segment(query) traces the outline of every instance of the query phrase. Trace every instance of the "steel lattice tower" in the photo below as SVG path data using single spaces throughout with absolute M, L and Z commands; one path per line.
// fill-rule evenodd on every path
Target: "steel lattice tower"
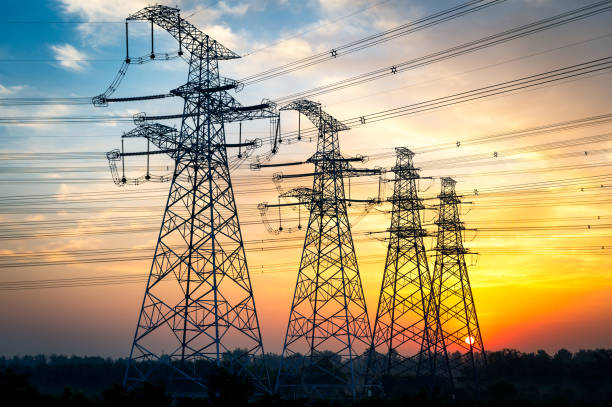
M 460 219 L 459 206 L 461 202 L 455 191 L 456 180 L 444 176 L 441 181 L 441 192 L 439 196 L 439 211 L 437 223 L 436 254 L 435 264 L 432 280 L 433 293 L 439 310 L 439 323 L 436 327 L 435 344 L 435 355 L 449 360 L 453 379 L 469 386 L 471 381 L 478 387 L 480 372 L 486 361 L 486 357 L 464 255 L 469 252 L 463 247 L 462 234 L 465 229 Z M 443 369 L 446 363 L 444 359 L 440 365 Z
M 320 104 L 301 99 L 286 106 L 282 110 L 296 110 L 310 119 L 318 129 L 317 152 L 307 161 L 315 165 L 313 185 L 309 202 L 310 214 L 282 355 L 276 387 L 282 393 L 299 392 L 299 396 L 356 396 L 362 383 L 364 362 L 363 357 L 369 347 L 371 331 L 347 212 L 343 178 L 355 170 L 351 168 L 349 162 L 356 159 L 344 158 L 340 155 L 338 131 L 348 130 L 347 126 L 321 110 Z
M 229 170 L 227 148 L 239 145 L 226 143 L 224 122 L 237 121 L 277 116 L 274 106 L 267 104 L 248 107 L 241 106 L 227 91 L 238 88 L 240 83 L 219 76 L 218 61 L 239 58 L 234 53 L 180 17 L 178 9 L 162 6 L 152 6 L 131 15 L 127 20 L 144 20 L 161 27 L 179 41 L 179 56 L 185 49 L 189 66 L 188 83 L 170 92 L 185 99 L 180 132 L 141 118 L 139 127 L 128 135 L 143 137 L 174 159 L 175 165 L 168 198 L 140 313 L 125 378 L 128 387 L 147 381 L 163 381 L 173 393 L 206 393 L 205 377 L 214 366 L 223 366 L 238 374 L 249 374 L 260 389 L 266 390 L 269 386 L 261 365 L 264 352 Z M 130 154 L 115 152 L 108 153 L 111 161 Z
M 417 376 L 431 376 L 433 372 L 431 346 L 436 320 L 435 304 L 431 303 L 431 280 L 423 238 L 428 235 L 421 225 L 420 212 L 425 208 L 418 196 L 417 182 L 420 177 L 413 163 L 414 153 L 407 148 L 399 147 L 396 151 L 396 165 L 391 169 L 395 173 L 393 194 L 389 199 L 392 203 L 392 211 L 387 254 L 372 339 L 372 352 L 368 364 L 368 382 L 375 382 L 383 378 L 404 379 Z

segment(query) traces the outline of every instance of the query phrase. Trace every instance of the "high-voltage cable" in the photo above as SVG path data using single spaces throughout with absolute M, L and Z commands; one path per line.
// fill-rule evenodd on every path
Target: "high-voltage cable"
M 595 59 L 581 63 L 551 70 L 487 86 L 424 101 L 351 118 L 342 121 L 350 126 L 358 126 L 404 116 L 433 110 L 490 97 L 509 93 L 566 80 L 588 77 L 588 75 L 612 69 L 612 56 Z M 302 129 L 300 136 L 303 138 L 312 136 L 316 134 L 316 128 Z M 298 137 L 295 131 L 282 136 L 288 140 L 294 140 Z
M 415 21 L 398 26 L 380 33 L 376 34 L 345 44 L 336 47 L 331 50 L 300 59 L 241 79 L 241 82 L 247 85 L 260 82 L 269 79 L 329 60 L 373 46 L 442 23 L 485 8 L 494 5 L 501 3 L 506 0 L 472 0 L 466 2 Z
M 612 56 L 589 60 L 582 63 L 551 70 L 491 85 L 425 101 L 350 118 L 343 121 L 349 126 L 358 126 L 413 114 L 434 110 L 472 101 L 555 83 L 563 81 L 587 78 L 589 75 L 609 71 L 612 67 Z M 0 117 L 0 125 L 10 124 L 37 123 L 53 124 L 59 123 L 100 122 L 112 122 L 131 121 L 127 116 L 97 116 L 81 117 L 77 116 L 55 117 L 10 117 Z M 317 133 L 317 128 L 308 128 L 301 131 L 300 138 L 314 137 Z M 282 136 L 286 141 L 296 141 L 298 136 L 297 132 L 291 132 Z
M 278 103 L 283 103 L 293 99 L 302 98 L 310 98 L 394 75 L 407 71 L 483 49 L 537 33 L 612 10 L 612 1 L 607 0 L 585 6 L 547 18 L 475 40 L 417 58 L 397 63 L 386 67 L 307 90 L 284 96 L 274 100 Z

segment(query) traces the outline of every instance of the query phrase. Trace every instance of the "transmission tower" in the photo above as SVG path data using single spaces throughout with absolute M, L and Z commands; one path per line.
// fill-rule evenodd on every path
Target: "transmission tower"
M 116 150 L 108 154 L 112 169 L 115 164 L 114 177 L 122 184 L 128 183 L 127 177 L 116 174 L 116 161 L 130 155 L 168 154 L 174 161 L 170 190 L 131 350 L 124 384 L 129 387 L 148 381 L 164 381 L 172 393 L 206 394 L 205 377 L 216 367 L 222 366 L 235 373 L 249 376 L 260 390 L 267 391 L 269 386 L 262 360 L 264 352 L 229 169 L 227 147 L 254 147 L 255 141 L 233 144 L 226 143 L 224 123 L 235 121 L 278 117 L 273 104 L 265 103 L 254 106 L 241 106 L 227 91 L 241 89 L 239 82 L 219 76 L 218 61 L 240 57 L 179 16 L 179 9 L 152 5 L 128 17 L 126 21 L 141 20 L 151 22 L 151 37 L 153 41 L 153 24 L 161 27 L 179 42 L 179 56 L 185 51 L 189 65 L 188 82 L 164 96 L 177 96 L 184 99 L 183 114 L 159 116 L 159 120 L 178 118 L 182 121 L 180 132 L 152 121 L 154 117 L 138 116 L 138 127 L 123 137 L 143 137 L 160 150 L 138 153 L 127 153 Z M 99 106 L 115 101 L 154 99 L 160 96 L 113 99 L 106 99 L 106 92 L 94 100 Z M 153 180 L 147 169 L 147 175 L 139 181 Z M 152 48 L 150 59 L 156 57 Z
M 404 381 L 416 377 L 431 378 L 434 373 L 433 369 L 432 344 L 437 318 L 436 308 L 431 296 L 431 278 L 423 238 L 428 235 L 421 225 L 420 214 L 424 207 L 418 196 L 417 181 L 421 178 L 413 164 L 414 153 L 407 148 L 399 147 L 396 150 L 396 165 L 390 170 L 395 173 L 393 195 L 388 199 L 392 204 L 392 212 L 387 254 L 372 339 L 372 352 L 368 361 L 368 382 L 375 383 L 384 379 L 386 388 L 393 387 L 392 380 L 403 386 L 410 384 Z
M 441 192 L 439 196 L 439 210 L 437 222 L 438 227 L 435 250 L 436 254 L 434 271 L 432 277 L 432 292 L 438 305 L 438 313 L 439 322 L 436 328 L 434 352 L 435 356 L 448 357 L 453 380 L 468 387 L 472 384 L 478 388 L 481 371 L 486 361 L 486 357 L 464 255 L 470 252 L 463 247 L 462 234 L 466 228 L 460 220 L 459 206 L 461 202 L 455 191 L 456 180 L 444 176 L 441 180 Z M 448 362 L 444 359 L 441 368 Z
M 284 194 L 298 199 L 298 205 L 305 204 L 310 211 L 303 250 L 275 389 L 282 394 L 303 397 L 355 397 L 363 385 L 364 357 L 370 344 L 371 332 L 347 211 L 347 202 L 362 202 L 371 203 L 376 200 L 357 200 L 345 198 L 344 177 L 380 174 L 380 170 L 360 169 L 352 168 L 350 162 L 362 162 L 364 157 L 342 158 L 339 147 L 338 133 L 349 128 L 322 110 L 320 104 L 305 100 L 298 100 L 286 106 L 280 110 L 295 110 L 309 118 L 318 129 L 317 152 L 305 162 L 315 165 L 314 173 L 288 175 L 289 178 L 314 176 L 313 188 L 298 188 Z M 261 166 L 295 165 L 301 163 L 286 163 Z M 279 203 L 268 207 L 295 205 Z

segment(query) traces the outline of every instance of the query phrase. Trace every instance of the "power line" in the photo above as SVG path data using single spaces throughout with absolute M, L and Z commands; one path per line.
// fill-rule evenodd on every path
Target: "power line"
M 394 75 L 403 72 L 480 50 L 537 33 L 611 10 L 612 6 L 610 1 L 603 1 L 531 23 L 465 43 L 440 51 L 385 67 L 376 70 L 300 92 L 295 93 L 276 99 L 277 104 L 300 98 L 310 98 Z
M 46 279 L 0 281 L 0 291 L 15 291 L 52 288 L 69 288 L 121 284 L 141 283 L 147 280 L 147 274 L 118 274 L 116 275 L 81 277 L 73 277 Z M 523 248 L 519 247 L 489 248 L 473 248 L 476 252 L 490 256 L 506 256 L 516 254 L 539 254 L 557 256 L 568 256 L 577 253 L 584 255 L 594 255 L 607 256 L 612 255 L 612 246 L 564 246 L 552 247 Z M 291 272 L 291 267 L 295 263 L 278 263 L 254 266 L 252 270 L 260 270 L 264 272 L 253 272 L 253 276 L 283 272 L 284 273 Z M 361 264 L 374 264 L 379 263 L 384 260 L 380 258 L 371 259 L 374 256 L 362 256 Z M 118 259 L 117 261 L 134 261 Z
M 380 121 L 452 106 L 458 104 L 508 93 L 579 77 L 606 70 L 612 69 L 612 57 L 604 57 L 573 65 L 555 69 L 487 86 L 424 101 L 351 118 L 343 120 L 346 125 L 354 127 Z M 301 137 L 307 137 L 316 134 L 316 128 L 301 129 Z M 292 140 L 297 137 L 297 132 L 292 132 L 292 134 L 283 136 L 285 139 Z
M 433 25 L 444 22 L 506 0 L 489 0 L 484 4 L 471 7 L 486 0 L 473 0 L 423 18 L 394 28 L 341 46 L 327 53 L 320 53 L 268 71 L 248 77 L 252 80 L 280 68 L 292 66 L 289 72 L 300 68 L 293 65 L 309 61 L 309 67 L 315 59 L 318 63 L 330 59 L 393 39 L 399 36 L 408 34 Z M 8 98 L 0 99 L 0 105 L 25 105 L 58 104 L 78 105 L 91 103 L 91 98 L 78 97 L 76 98 Z M 23 62 L 58 61 L 57 59 L 51 60 L 46 59 L 8 60 L 0 60 L 0 62 Z M 101 59 L 81 59 L 78 61 L 116 61 Z M 276 72 L 275 77 L 283 73 Z M 257 79 L 258 82 L 266 79 Z M 361 11 L 366 11 L 370 6 Z M 381 4 L 389 0 L 383 0 Z
M 596 3 L 509 30 L 492 35 L 425 56 L 393 65 L 315 88 L 286 96 L 275 101 L 280 103 L 299 98 L 316 96 L 375 80 L 451 58 L 533 34 L 571 22 L 602 13 L 610 10 L 609 0 Z M 16 106 L 25 105 L 55 104 L 78 105 L 91 103 L 91 97 L 59 98 L 31 98 L 0 98 L 0 105 Z M 569 44 L 563 47 L 556 47 L 546 51 L 555 50 L 610 36 L 608 34 L 585 41 Z M 365 8 L 360 11 L 374 7 L 389 0 L 384 1 Z M 81 61 L 93 61 L 93 59 L 84 59 Z
M 612 140 L 612 133 L 606 133 L 589 136 L 559 140 L 554 142 L 531 145 L 501 150 L 496 150 L 494 154 L 488 153 L 482 153 L 463 156 L 425 161 L 420 162 L 420 168 L 438 171 L 442 168 L 452 168 L 467 167 L 480 164 L 479 161 L 492 159 L 497 160 L 510 156 L 530 152 L 536 152 L 575 147 L 599 143 Z M 583 164 L 576 166 L 568 166 L 549 168 L 534 168 L 509 171 L 463 174 L 459 174 L 464 177 L 477 176 L 491 176 L 517 174 L 532 172 L 564 171 L 575 169 L 606 167 L 610 164 L 606 162 Z M 52 173 L 62 172 L 61 168 L 47 168 L 43 167 L 38 170 L 31 167 L 23 170 L 16 166 L 15 172 L 24 173 Z M 566 122 L 561 126 L 555 128 L 565 130 L 581 125 L 592 125 L 605 123 L 606 120 L 595 119 L 598 121 L 576 122 Z M 64 178 L 60 182 L 77 181 L 105 181 L 98 178 Z M 0 180 L 0 182 L 33 182 L 37 180 L 12 178 L 8 180 Z M 249 185 L 256 179 L 262 180 L 265 178 L 249 175 L 248 181 L 241 181 Z M 374 160 L 385 158 L 388 154 L 374 154 L 368 158 Z M 509 135 L 506 133 L 492 137 L 494 139 L 506 139 Z M 88 167 L 82 167 L 81 170 L 73 169 L 68 171 L 85 172 L 91 172 Z M 519 132 L 512 135 L 523 137 L 531 133 Z M 551 132 L 555 127 L 546 127 L 545 132 Z M 269 189 L 264 188 L 256 190 L 261 193 Z M 582 151 L 574 153 L 574 156 L 583 155 Z M 536 134 L 542 131 L 542 128 L 536 128 Z M 246 190 L 238 193 L 249 193 L 253 190 Z M 480 137 L 472 141 L 484 141 Z M 496 162 L 490 163 L 486 162 L 485 165 L 492 165 Z M 39 182 L 49 182 L 46 178 Z M 240 180 L 234 185 L 242 185 Z M 74 153 L 64 153 L 69 156 Z M 506 164 L 505 160 L 501 164 Z
M 95 236 L 107 234 L 142 233 L 156 230 L 152 222 L 142 222 L 137 224 L 125 222 L 101 222 L 93 223 L 82 222 L 78 225 L 80 229 L 70 230 L 65 229 L 75 226 L 72 224 L 59 222 L 45 226 L 40 226 L 30 221 L 31 227 L 22 227 L 25 222 L 20 225 L 16 223 L 2 230 L 2 240 L 63 238 L 82 236 Z M 540 198 L 531 199 L 525 198 L 494 200 L 475 200 L 473 204 L 475 210 L 490 208 L 499 209 L 522 207 L 558 207 L 570 205 L 589 205 L 608 204 L 610 198 L 608 193 L 601 199 L 579 197 L 575 195 L 569 198 L 559 198 L 548 200 Z M 244 225 L 260 224 L 260 220 L 251 218 L 251 220 L 242 221 Z M 245 243 L 263 243 L 268 240 L 257 239 Z M 293 217 L 285 220 L 292 221 L 298 220 Z M 435 205 L 428 209 L 436 209 Z
M 125 24 L 125 21 L 108 21 L 98 20 L 100 21 L 92 20 L 0 20 L 0 24 Z
M 458 104 L 535 87 L 574 78 L 584 78 L 586 75 L 608 70 L 612 68 L 612 56 L 592 60 L 585 62 L 519 78 L 446 96 L 372 113 L 343 120 L 346 125 L 353 127 L 432 110 L 452 106 Z M 36 123 L 49 124 L 83 123 L 100 122 L 128 122 L 134 119 L 130 116 L 82 116 L 12 117 L 0 117 L 0 125 Z M 308 128 L 301 132 L 301 137 L 309 137 L 316 133 L 316 128 Z M 288 142 L 297 139 L 297 131 L 290 136 L 283 136 Z
M 391 0 L 383 0 L 378 2 L 357 10 L 353 12 L 348 14 L 315 26 L 310 29 L 304 30 L 292 35 L 286 37 L 272 43 L 266 45 L 262 47 L 249 51 L 242 55 L 242 57 L 246 57 L 257 53 L 270 48 L 279 44 L 287 41 L 294 38 L 301 37 L 308 33 L 318 30 L 322 28 L 338 22 L 345 19 L 349 18 L 366 11 L 379 6 L 390 1 Z
M 331 50 L 300 59 L 241 79 L 240 81 L 246 85 L 254 83 L 301 69 L 376 45 L 442 23 L 485 8 L 494 5 L 501 3 L 506 0 L 472 0 L 406 24 L 345 44 L 338 46 Z

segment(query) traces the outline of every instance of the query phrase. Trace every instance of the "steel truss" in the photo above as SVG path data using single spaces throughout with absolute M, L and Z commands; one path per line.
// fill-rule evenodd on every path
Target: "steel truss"
M 399 147 L 396 150 L 396 165 L 390 170 L 395 173 L 393 195 L 388 199 L 392 204 L 392 211 L 387 254 L 372 339 L 372 351 L 368 363 L 368 383 L 384 383 L 387 390 L 393 387 L 410 385 L 417 386 L 424 385 L 428 387 L 433 376 L 432 339 L 437 320 L 436 307 L 431 296 L 431 278 L 428 265 L 428 260 L 423 239 L 427 234 L 421 225 L 420 215 L 425 206 L 419 198 L 417 181 L 421 178 L 413 164 L 414 153 L 407 148 Z
M 433 348 L 434 355 L 442 363 L 438 363 L 439 369 L 449 373 L 444 376 L 450 377 L 451 386 L 458 385 L 466 389 L 472 387 L 477 393 L 482 369 L 486 363 L 486 357 L 464 255 L 470 252 L 463 247 L 462 235 L 465 229 L 460 219 L 459 206 L 461 202 L 455 191 L 456 180 L 445 176 L 441 181 L 441 192 L 439 196 L 438 228 L 435 248 L 436 254 L 434 270 L 432 277 L 432 290 L 437 306 L 439 322 L 435 329 L 435 338 Z
M 228 92 L 241 89 L 237 81 L 219 77 L 218 61 L 240 57 L 179 16 L 179 9 L 152 5 L 128 17 L 127 21 L 144 20 L 165 30 L 179 42 L 179 56 L 185 51 L 189 65 L 188 82 L 170 93 L 185 99 L 180 132 L 141 117 L 137 128 L 124 136 L 145 138 L 160 150 L 143 153 L 110 152 L 111 169 L 115 166 L 114 178 L 125 184 L 116 172 L 116 160 L 129 155 L 166 153 L 175 161 L 168 198 L 131 350 L 124 383 L 129 388 L 147 381 L 164 382 L 170 392 L 177 394 L 207 394 L 206 377 L 216 367 L 223 366 L 234 373 L 248 375 L 262 392 L 271 390 L 263 361 L 264 351 L 229 169 L 227 148 L 240 146 L 226 143 L 224 126 L 226 122 L 279 117 L 272 103 L 246 107 L 240 105 Z M 158 117 L 168 120 L 176 116 Z
M 286 106 L 280 110 L 295 110 L 309 118 L 318 129 L 317 152 L 307 161 L 315 166 L 314 173 L 296 175 L 314 176 L 312 189 L 302 188 L 291 191 L 285 195 L 295 197 L 310 210 L 303 251 L 287 328 L 276 386 L 277 391 L 285 395 L 303 397 L 355 397 L 362 390 L 365 362 L 364 357 L 370 344 L 371 332 L 347 211 L 346 203 L 354 200 L 346 199 L 344 191 L 344 177 L 380 174 L 379 170 L 356 169 L 351 167 L 350 161 L 363 161 L 363 157 L 345 159 L 340 153 L 338 133 L 349 128 L 322 110 L 320 104 L 305 100 L 298 100 Z

